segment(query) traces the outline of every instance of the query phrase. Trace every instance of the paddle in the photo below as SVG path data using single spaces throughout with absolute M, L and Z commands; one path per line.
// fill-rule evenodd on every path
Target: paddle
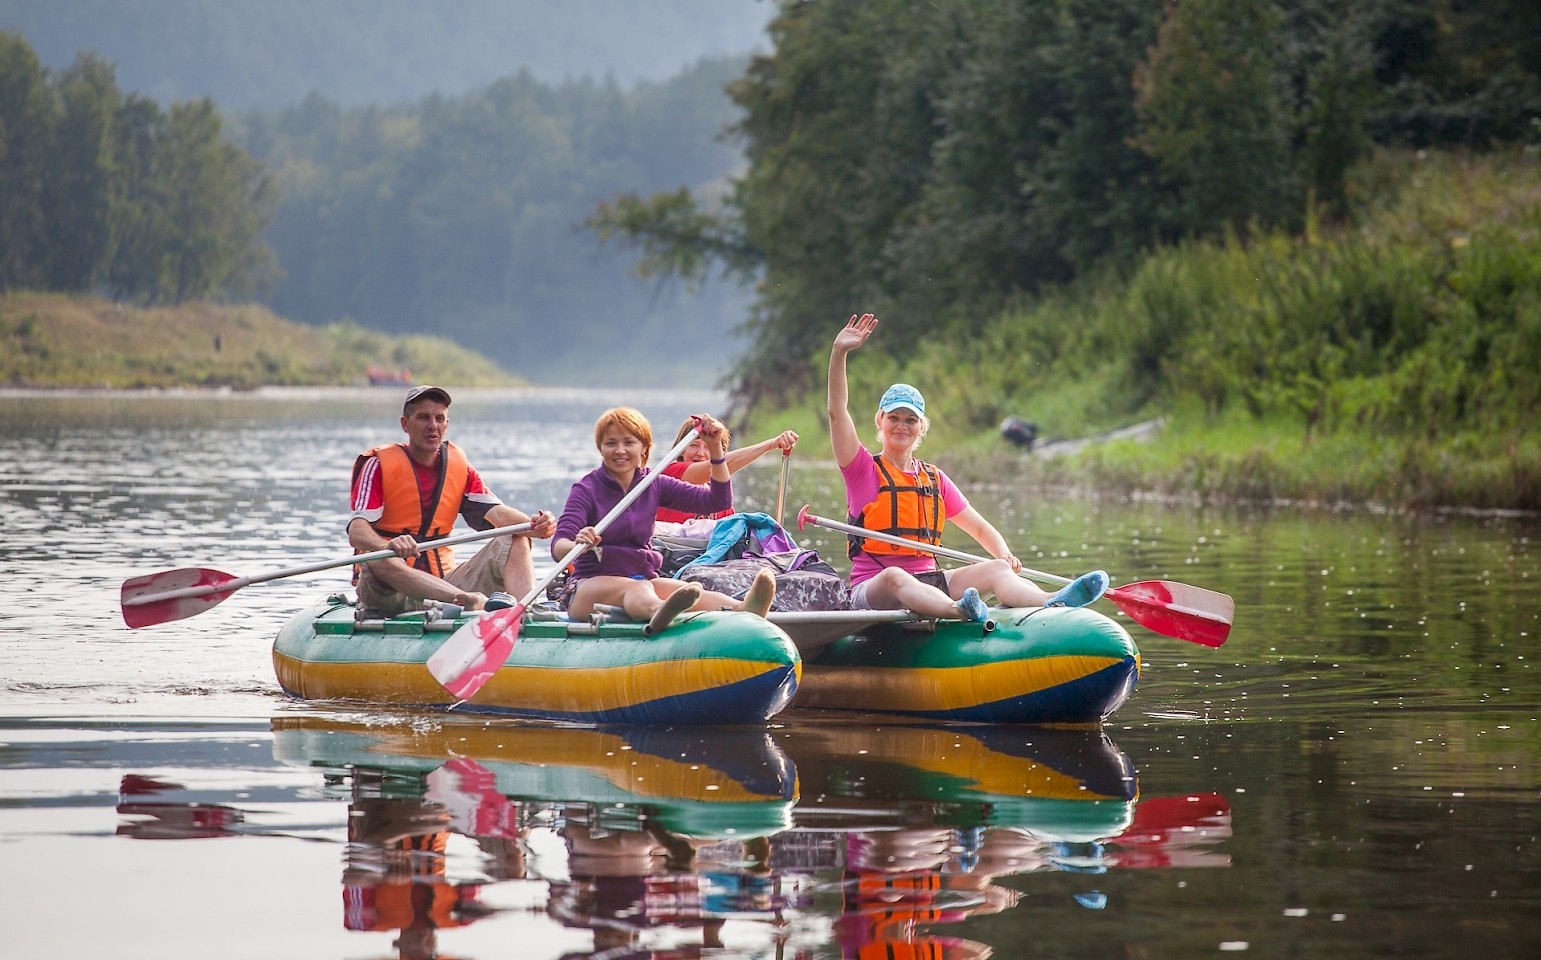
M 1171 581 L 1156 580 L 1138 582 L 1107 590 L 1105 596 L 1135 621 L 1160 634 L 1213 647 L 1224 645 L 1231 628 L 1234 611 L 1233 598 L 1219 592 Z M 798 529 L 803 529 L 807 523 L 883 542 L 910 547 L 937 555 L 972 563 L 985 562 L 988 558 L 874 531 L 813 515 L 805 505 L 798 515 Z M 1072 579 L 1022 567 L 1021 576 L 1058 583 L 1069 583 Z
M 121 589 L 122 616 L 131 629 L 192 617 L 219 604 L 240 588 L 253 584 L 396 556 L 392 550 L 383 550 L 247 577 L 239 577 L 210 568 L 181 568 L 130 579 L 124 582 Z M 422 550 L 481 540 L 528 530 L 532 524 L 526 522 L 487 530 L 467 532 L 421 543 Z
M 518 636 L 527 607 L 578 558 L 591 547 L 581 542 L 576 544 L 548 575 L 513 606 L 488 613 L 471 621 L 451 635 L 427 661 L 428 668 L 438 682 L 462 701 L 469 700 L 506 661 Z M 653 470 L 634 483 L 632 489 L 593 527 L 600 535 L 664 471 Z M 671 463 L 699 434 L 699 426 L 685 433 L 660 462 Z
M 784 512 L 785 496 L 788 478 L 791 454 L 791 450 L 785 448 L 782 452 L 780 478 L 778 486 L 775 519 L 777 526 L 781 526 Z

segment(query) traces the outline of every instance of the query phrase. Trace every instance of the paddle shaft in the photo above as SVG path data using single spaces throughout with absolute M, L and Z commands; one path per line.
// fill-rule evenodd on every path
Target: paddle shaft
M 784 510 L 785 497 L 788 480 L 791 454 L 791 450 L 782 450 L 780 477 L 778 487 L 775 518 L 777 525 L 781 527 Z
M 219 584 L 207 584 L 134 597 L 123 601 L 123 606 L 141 606 L 166 600 L 197 597 L 218 593 L 229 593 L 249 585 L 397 556 L 390 548 L 377 551 L 246 577 L 238 577 Z M 531 528 L 530 521 L 481 531 L 470 531 L 420 543 L 419 548 L 425 550 L 488 539 L 503 535 L 524 532 Z
M 601 534 L 640 496 L 663 471 L 659 468 L 634 482 L 632 488 L 594 527 L 596 533 Z M 525 608 L 542 593 L 577 559 L 594 545 L 579 542 L 563 557 L 554 570 L 533 588 L 518 604 L 521 609 Z M 667 452 L 659 462 L 670 463 L 699 435 L 698 427 L 688 431 L 671 450 Z
M 874 531 L 806 513 L 799 516 L 799 526 L 805 521 L 823 527 L 890 544 L 922 550 L 936 555 L 971 563 L 987 562 L 989 558 L 919 541 Z M 1020 573 L 1033 578 L 1062 584 L 1073 582 L 1070 578 L 1022 567 Z

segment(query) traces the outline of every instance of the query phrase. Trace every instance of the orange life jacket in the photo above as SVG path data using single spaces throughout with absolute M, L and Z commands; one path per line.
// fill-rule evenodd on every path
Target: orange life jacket
M 410 456 L 404 444 L 389 444 L 368 450 L 356 459 L 353 474 L 355 480 L 370 456 L 379 458 L 384 504 L 382 516 L 371 527 L 387 540 L 403 534 L 411 534 L 419 542 L 445 536 L 452 530 L 464 496 L 469 473 L 468 459 L 460 448 L 445 440 L 438 461 L 437 483 L 429 501 L 436 506 L 426 517 L 423 508 L 424 500 Z M 453 550 L 449 547 L 440 547 L 420 554 L 414 566 L 442 578 L 453 567 Z
M 875 940 L 861 945 L 856 955 L 859 960 L 943 960 L 945 953 L 944 944 L 938 940 L 930 938 L 915 940 L 899 940 L 885 939 Z
M 444 882 L 387 883 L 374 886 L 344 886 L 345 928 L 374 931 L 397 930 L 425 926 L 442 929 L 462 926 L 470 921 L 461 917 L 460 910 L 466 903 L 475 903 L 478 889 L 475 885 L 453 886 Z
M 945 520 L 937 468 L 925 462 L 915 459 L 917 481 L 910 481 L 905 473 L 879 453 L 872 457 L 881 476 L 876 497 L 847 521 L 864 529 L 940 545 Z M 895 545 L 848 534 L 848 556 L 853 559 L 860 551 L 875 555 L 901 555 L 930 556 L 926 551 Z

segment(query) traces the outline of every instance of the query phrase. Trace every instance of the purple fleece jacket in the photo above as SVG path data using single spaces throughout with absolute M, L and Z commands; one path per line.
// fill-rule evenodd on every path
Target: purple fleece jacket
M 581 579 L 601 575 L 656 577 L 662 563 L 662 556 L 650 547 L 657 511 L 660 505 L 694 515 L 707 515 L 732 508 L 732 482 L 711 480 L 708 486 L 696 485 L 665 475 L 657 477 L 601 535 L 599 549 L 585 552 L 575 563 L 574 578 Z M 565 538 L 572 540 L 583 527 L 596 524 L 626 495 L 619 485 L 601 465 L 573 484 L 556 528 L 552 543 Z M 638 483 L 649 471 L 642 467 L 632 482 Z

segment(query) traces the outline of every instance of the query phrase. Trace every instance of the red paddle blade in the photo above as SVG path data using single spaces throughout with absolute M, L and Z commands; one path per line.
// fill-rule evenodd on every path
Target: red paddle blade
M 1228 637 L 1234 616 L 1234 601 L 1225 594 L 1182 583 L 1158 580 L 1136 582 L 1107 591 L 1106 596 L 1134 620 L 1156 633 L 1213 647 L 1222 646 Z
M 520 604 L 482 615 L 454 632 L 427 661 L 428 669 L 437 681 L 461 701 L 471 699 L 505 662 L 512 650 L 521 628 L 526 605 Z
M 120 596 L 122 614 L 125 622 L 131 629 L 183 619 L 196 615 L 222 602 L 239 588 L 217 589 L 238 578 L 220 571 L 204 568 L 183 568 L 130 579 L 123 583 Z M 181 595 L 155 599 L 163 594 L 179 594 L 194 591 L 196 596 Z
M 1121 834 L 1106 841 L 1116 852 L 1112 859 L 1120 868 L 1221 867 L 1230 865 L 1230 856 L 1215 849 L 1216 845 L 1232 836 L 1232 818 L 1228 801 L 1222 795 L 1209 793 L 1142 798 L 1135 809 L 1132 823 Z

